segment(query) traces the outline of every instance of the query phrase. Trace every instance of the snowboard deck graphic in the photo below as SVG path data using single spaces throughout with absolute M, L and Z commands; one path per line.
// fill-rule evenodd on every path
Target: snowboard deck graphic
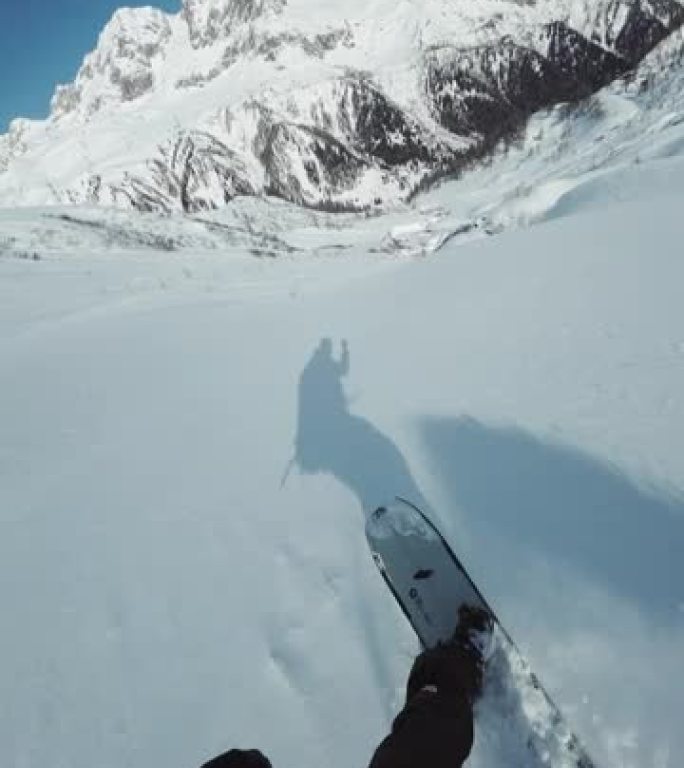
M 366 533 L 374 561 L 425 649 L 452 639 L 458 623 L 461 606 L 473 606 L 485 610 L 492 617 L 493 630 L 487 651 L 483 695 L 475 710 L 476 719 L 486 725 L 482 738 L 508 750 L 508 765 L 529 768 L 596 768 L 594 763 L 575 734 L 571 731 L 558 707 L 541 685 L 515 644 L 442 535 L 418 507 L 399 497 L 390 504 L 378 508 L 367 518 Z M 514 754 L 525 756 L 519 764 Z

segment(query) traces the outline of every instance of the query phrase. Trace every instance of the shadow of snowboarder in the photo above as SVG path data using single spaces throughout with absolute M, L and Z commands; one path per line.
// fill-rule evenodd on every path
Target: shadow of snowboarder
M 341 356 L 336 360 L 331 339 L 323 338 L 300 375 L 298 394 L 298 416 L 294 461 L 304 474 L 329 473 L 350 489 L 357 497 L 366 513 L 395 496 L 400 494 L 427 510 L 427 505 L 411 474 L 407 462 L 395 444 L 368 421 L 351 413 L 342 382 L 351 369 L 348 343 L 342 342 Z
M 567 563 L 617 594 L 627 598 L 660 623 L 681 622 L 684 597 L 684 505 L 681 498 L 639 486 L 614 467 L 575 448 L 541 438 L 520 429 L 490 425 L 468 418 L 434 418 L 423 420 L 421 427 L 431 464 L 448 497 L 454 501 L 476 539 L 486 543 L 496 536 Z

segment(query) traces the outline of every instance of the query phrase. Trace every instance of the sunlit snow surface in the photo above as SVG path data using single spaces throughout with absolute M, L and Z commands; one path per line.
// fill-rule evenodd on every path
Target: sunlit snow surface
M 232 745 L 262 747 L 277 767 L 364 766 L 398 710 L 416 642 L 377 574 L 364 538 L 364 511 L 397 492 L 423 501 L 602 767 L 677 768 L 684 759 L 681 713 L 684 707 L 684 263 L 681 259 L 684 125 L 679 73 L 654 63 L 652 86 L 612 86 L 566 121 L 558 111 L 535 118 L 520 148 L 384 218 L 321 217 L 269 201 L 239 201 L 211 224 L 84 209 L 7 210 L 0 213 L 0 599 L 0 764 L 14 768 L 156 766 L 186 768 Z M 491 721 L 483 705 L 471 766 L 493 768 L 521 764 L 524 756 L 501 753 L 506 725 Z M 349 371 L 342 365 L 340 340 L 349 342 Z

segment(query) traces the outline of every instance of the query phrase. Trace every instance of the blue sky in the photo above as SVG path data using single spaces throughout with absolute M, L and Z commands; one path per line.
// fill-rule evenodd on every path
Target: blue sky
M 99 33 L 117 7 L 153 5 L 172 12 L 178 11 L 182 0 L 151 0 L 144 2 L 118 0 L 0 0 L 0 133 L 6 132 L 10 120 L 17 116 L 41 118 L 46 116 L 55 85 L 72 81 L 86 53 L 94 48 Z

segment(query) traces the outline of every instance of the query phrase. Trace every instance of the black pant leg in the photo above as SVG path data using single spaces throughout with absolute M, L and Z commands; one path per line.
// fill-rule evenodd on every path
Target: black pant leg
M 415 694 L 394 722 L 392 732 L 378 748 L 369 768 L 460 768 L 470 753 L 473 742 L 473 719 L 472 708 L 466 697 L 458 692 L 425 689 Z

